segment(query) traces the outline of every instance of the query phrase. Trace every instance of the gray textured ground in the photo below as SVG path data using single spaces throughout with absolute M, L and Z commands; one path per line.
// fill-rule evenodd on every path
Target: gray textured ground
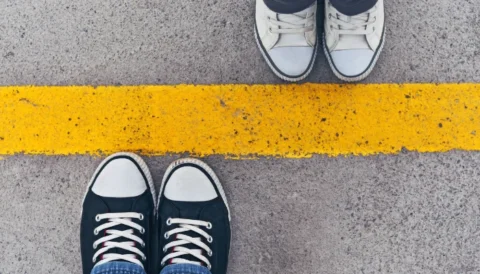
M 334 158 L 318 157 L 300 160 L 225 160 L 219 156 L 205 159 L 216 171 L 223 182 L 231 207 L 233 218 L 233 243 L 229 274 L 259 273 L 305 273 L 478 273 L 480 269 L 479 197 L 480 154 L 456 152 L 447 154 L 422 154 L 410 153 L 394 156 Z M 80 204 L 88 180 L 102 159 L 86 157 L 34 157 L 16 156 L 0 161 L 2 191 L 0 195 L 0 273 L 80 273 L 78 228 Z M 174 157 L 147 158 L 158 186 L 164 171 Z
M 266 83 L 279 82 L 262 59 L 254 41 L 253 28 L 254 0 L 85 0 L 81 1 L 61 0 L 0 0 L 0 85 L 25 84 L 67 85 L 72 84 L 100 85 L 105 84 L 208 83 Z M 477 0 L 385 0 L 387 12 L 387 43 L 377 68 L 367 81 L 373 82 L 479 82 L 480 77 L 480 5 Z M 314 72 L 307 80 L 313 82 L 330 82 L 337 81 L 328 67 L 324 55 L 320 54 Z
M 239 161 L 213 157 L 206 159 L 217 171 L 224 183 L 233 213 L 233 247 L 229 274 L 259 273 L 331 274 L 342 273 L 480 273 L 479 179 L 480 153 L 455 152 L 442 154 L 423 154 L 409 153 L 396 156 L 329 158 L 319 156 L 303 160 L 269 159 Z M 145 84 L 200 83 L 279 83 L 261 58 L 253 38 L 253 0 L 106 0 L 102 1 L 38 0 L 0 0 L 0 85 Z M 0 274 L 23 273 L 53 274 L 80 273 L 78 230 L 80 204 L 87 181 L 101 159 L 85 156 L 69 157 L 13 156 L 0 161 Z M 367 82 L 480 82 L 480 6 L 477 0 L 390 0 L 386 2 L 388 14 L 387 44 L 377 68 Z M 315 69 L 308 82 L 336 82 L 321 54 Z M 147 159 L 157 180 L 174 156 Z

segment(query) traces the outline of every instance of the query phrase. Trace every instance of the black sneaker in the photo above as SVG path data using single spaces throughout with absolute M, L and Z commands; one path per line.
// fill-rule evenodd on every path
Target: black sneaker
M 159 196 L 158 207 L 158 216 L 160 252 L 160 270 L 170 265 L 183 264 L 192 264 L 207 267 L 214 274 L 226 274 L 231 237 L 230 226 L 230 214 L 226 198 L 219 180 L 211 168 L 201 161 L 196 159 L 180 159 L 170 165 L 164 176 Z
M 148 272 L 152 268 L 150 264 L 154 241 L 152 239 L 155 232 L 154 226 L 155 220 L 155 191 L 152 178 L 147 166 L 143 160 L 135 154 L 125 153 L 119 153 L 109 157 L 101 163 L 89 184 L 83 203 L 80 238 L 83 270 L 83 274 L 90 274 L 94 267 L 110 262 L 129 262 L 141 266 Z

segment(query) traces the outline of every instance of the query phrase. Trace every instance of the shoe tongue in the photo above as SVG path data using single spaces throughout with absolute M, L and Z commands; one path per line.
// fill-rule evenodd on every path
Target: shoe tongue
M 362 49 L 370 49 L 370 47 L 367 40 L 365 35 L 340 35 L 339 41 L 335 49 L 336 50 L 343 50 Z
M 301 19 L 306 18 L 306 17 L 308 14 L 308 9 L 295 13 L 291 14 L 287 14 L 279 13 L 277 15 L 278 20 L 284 22 L 290 23 L 294 23 Z
M 172 201 L 173 204 L 178 208 L 179 212 L 179 216 L 174 218 L 188 219 L 192 220 L 207 221 L 203 219 L 202 220 L 201 215 L 204 208 L 209 202 L 186 202 Z M 201 254 L 209 260 L 208 254 L 201 248 L 196 245 L 192 244 L 188 244 L 186 245 L 181 245 L 181 246 L 192 250 L 196 253 Z M 208 245 L 207 241 L 204 237 L 197 233 L 193 231 L 186 231 L 188 232 L 179 233 L 190 237 L 200 239 L 204 243 Z M 197 258 L 191 255 L 185 255 L 176 258 L 182 258 L 190 261 L 202 263 L 203 266 L 207 266 Z M 199 228 L 203 230 L 212 236 L 209 230 L 204 227 Z M 180 226 L 176 225 L 172 229 Z M 168 252 L 172 251 L 170 248 Z M 172 236 L 176 238 L 176 235 Z
M 117 213 L 132 212 L 133 207 L 135 203 L 138 199 L 138 197 L 124 198 L 105 198 L 104 196 L 103 200 L 108 207 L 109 209 L 109 213 Z
M 305 46 L 309 46 L 305 37 L 305 33 L 296 33 L 292 34 L 280 34 L 279 39 L 274 47 L 288 47 Z M 307 16 L 307 10 L 306 10 L 293 14 L 276 14 L 279 21 L 290 23 L 294 23 L 299 21 Z M 299 16 L 302 18 L 297 17 Z
M 110 209 L 110 213 L 114 213 L 135 212 L 133 208 L 139 197 L 133 197 L 131 198 L 103 198 L 103 199 Z M 134 228 L 123 225 L 118 225 L 111 228 L 101 231 L 102 237 L 106 234 L 106 230 L 117 230 L 121 231 L 130 230 Z M 113 248 L 104 253 L 105 254 L 113 253 L 120 254 L 133 254 L 133 253 L 124 249 L 118 248 Z M 135 241 L 122 237 L 112 240 L 117 243 L 124 242 L 133 242 Z M 134 243 L 137 248 L 141 249 L 140 244 L 136 242 Z M 140 237 L 140 233 L 134 229 L 135 234 Z M 137 258 L 141 261 L 141 259 L 138 255 Z
M 335 49 L 336 50 L 340 50 L 361 49 L 370 49 L 370 47 L 365 35 L 340 35 L 338 44 L 337 45 Z M 346 21 L 350 20 L 353 24 L 353 22 L 365 23 L 367 21 L 357 17 L 349 17 L 342 14 L 337 14 L 338 18 Z
M 210 203 L 210 201 L 194 202 L 188 202 L 176 201 L 170 200 L 173 205 L 177 208 L 179 216 L 174 216 L 174 218 L 179 218 L 197 220 L 201 220 L 200 217 L 201 213 L 206 205 Z

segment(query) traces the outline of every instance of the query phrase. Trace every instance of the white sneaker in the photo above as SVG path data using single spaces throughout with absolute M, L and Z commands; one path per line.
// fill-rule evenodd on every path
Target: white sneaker
M 304 10 L 300 12 L 292 14 L 280 14 L 271 10 L 265 5 L 264 0 L 256 0 L 256 18 L 255 35 L 257 43 L 267 63 L 277 76 L 284 80 L 293 82 L 302 80 L 306 78 L 312 70 L 317 50 L 316 13 L 317 7 L 316 3 Z
M 383 0 L 378 0 L 377 4 L 371 9 L 364 13 L 354 16 L 349 16 L 342 14 L 333 7 L 329 0 L 325 0 L 325 21 L 324 50 L 330 65 L 336 76 L 342 80 L 351 82 L 363 80 L 370 74 L 374 67 L 383 48 L 385 39 L 384 16 L 384 9 Z

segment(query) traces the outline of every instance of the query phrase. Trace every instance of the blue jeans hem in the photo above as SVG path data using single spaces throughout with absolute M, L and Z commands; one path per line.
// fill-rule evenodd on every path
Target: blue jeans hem
M 145 274 L 145 270 L 140 266 L 132 263 L 126 262 L 109 262 L 95 267 L 92 269 L 91 274 Z
M 172 264 L 174 265 L 169 265 L 163 268 L 160 274 L 211 274 L 207 267 L 190 264 Z

